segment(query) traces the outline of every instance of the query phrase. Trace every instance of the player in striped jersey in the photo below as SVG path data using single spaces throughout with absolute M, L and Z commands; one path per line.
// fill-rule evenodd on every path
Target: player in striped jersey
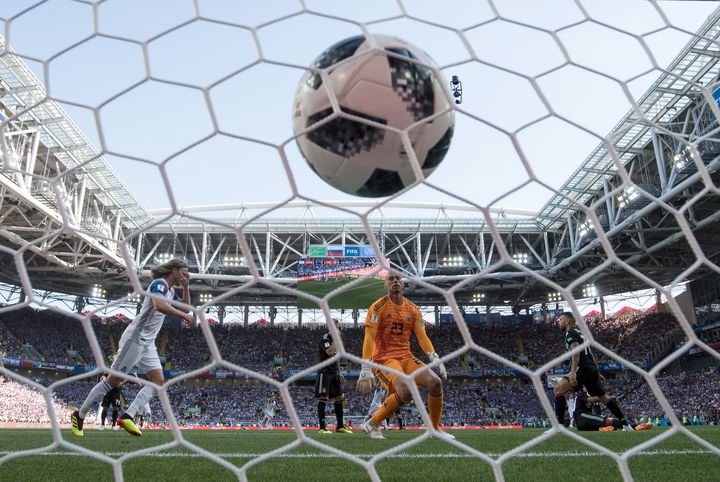
M 164 377 L 155 342 L 166 315 L 180 317 L 186 325 L 194 324 L 194 316 L 173 307 L 170 301 L 181 301 L 186 304 L 190 302 L 188 266 L 182 260 L 174 259 L 155 267 L 151 270 L 153 279 L 147 291 L 150 296 L 146 296 L 139 314 L 125 329 L 118 345 L 118 351 L 111 368 L 116 371 L 127 373 L 136 367 L 144 371 L 149 380 L 158 385 L 164 384 Z M 72 414 L 71 419 L 72 434 L 83 437 L 83 421 L 91 406 L 99 401 L 114 387 L 119 387 L 125 379 L 110 374 L 92 389 L 80 409 Z M 133 417 L 155 395 L 155 389 L 147 384 L 139 392 L 131 404 L 118 420 L 118 425 L 134 436 L 139 436 L 143 434 L 135 425 Z M 175 293 L 173 286 L 182 286 L 183 293 L 182 297 Z

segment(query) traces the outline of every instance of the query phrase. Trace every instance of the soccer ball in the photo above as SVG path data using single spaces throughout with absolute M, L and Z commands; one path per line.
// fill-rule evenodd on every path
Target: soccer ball
M 417 46 L 398 38 L 386 35 L 372 35 L 380 50 L 374 51 L 365 37 L 357 36 L 340 41 L 323 52 L 313 63 L 313 67 L 326 70 L 330 84 L 324 87 L 320 73 L 308 72 L 302 78 L 295 99 L 293 115 L 293 127 L 296 134 L 332 115 L 333 111 L 327 87 L 332 90 L 343 113 L 402 130 L 439 112 L 447 111 L 433 119 L 414 126 L 407 132 L 418 161 L 425 176 L 433 172 L 447 153 L 453 133 L 454 117 L 446 82 L 437 69 L 437 65 L 429 55 Z M 416 181 L 411 162 L 398 133 L 336 115 L 332 120 L 296 138 L 301 152 L 312 169 L 329 184 L 349 194 L 367 197 L 379 197 L 391 195 Z M 387 55 L 387 51 L 435 67 L 435 71 L 417 63 Z

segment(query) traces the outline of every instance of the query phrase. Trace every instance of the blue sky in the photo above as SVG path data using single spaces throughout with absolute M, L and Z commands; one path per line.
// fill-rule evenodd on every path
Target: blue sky
M 427 182 L 479 204 L 538 210 L 553 193 L 535 183 L 513 192 L 529 178 L 508 133 L 514 132 L 537 177 L 557 189 L 631 106 L 617 82 L 588 72 L 582 66 L 600 70 L 623 82 L 639 97 L 659 75 L 635 34 L 643 39 L 660 67 L 667 66 L 691 37 L 681 30 L 695 31 L 717 6 L 717 2 L 657 2 L 672 26 L 667 26 L 653 5 L 643 0 L 541 1 L 534 0 L 486 2 L 415 0 L 401 3 L 409 16 L 443 25 L 444 29 L 401 16 L 400 4 L 390 0 L 353 2 L 305 1 L 309 10 L 350 20 L 342 21 L 302 12 L 299 1 L 245 2 L 198 0 L 201 16 L 218 22 L 196 20 L 192 0 L 112 0 L 94 3 L 69 0 L 50 0 L 20 14 L 37 1 L 17 1 L 0 3 L 0 14 L 9 43 L 48 86 L 51 94 L 97 146 L 113 153 L 104 156 L 148 209 L 168 208 L 170 202 L 157 165 L 165 161 L 173 195 L 180 206 L 284 201 L 293 194 L 276 147 L 292 138 L 290 110 L 302 69 L 331 43 L 362 32 L 356 22 L 365 22 L 370 32 L 393 34 L 419 45 L 438 62 L 446 76 L 458 75 L 464 84 L 464 102 L 456 119 L 456 133 L 448 156 Z M 355 200 L 322 182 L 306 165 L 293 141 L 285 146 L 290 170 L 302 194 L 319 200 Z M 417 186 L 397 201 L 463 203 L 428 186 Z M 595 132 L 595 137 L 558 118 L 541 119 L 548 113 L 528 79 L 533 77 L 556 112 Z M 222 131 L 262 142 L 258 143 L 214 134 L 210 116 L 214 114 Z M 564 65 L 565 59 L 552 34 L 537 29 L 553 30 L 575 65 Z M 186 22 L 183 27 L 148 42 L 155 35 Z M 91 39 L 63 53 L 64 49 L 88 37 Z M 250 66 L 261 57 L 274 62 Z M 602 26 L 599 22 L 627 31 L 630 35 Z M 93 36 L 95 19 L 98 32 L 110 37 Z M 241 24 L 252 28 L 239 28 L 226 23 Z M 503 18 L 495 18 L 493 6 Z M 102 143 L 96 118 L 102 127 Z

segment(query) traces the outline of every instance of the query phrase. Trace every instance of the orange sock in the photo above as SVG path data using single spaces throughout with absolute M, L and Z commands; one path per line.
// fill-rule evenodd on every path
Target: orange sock
M 443 406 L 443 395 L 442 391 L 439 395 L 428 394 L 428 408 L 430 419 L 434 429 L 438 429 L 440 425 L 441 418 Z
M 398 393 L 393 393 L 386 399 L 380 407 L 375 413 L 372 417 L 373 422 L 378 425 L 387 418 L 400 408 L 400 407 L 406 403 L 396 394 Z

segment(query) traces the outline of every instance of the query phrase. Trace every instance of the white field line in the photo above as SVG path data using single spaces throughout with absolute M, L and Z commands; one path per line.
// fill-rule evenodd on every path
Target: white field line
M 560 458 L 573 457 L 594 457 L 606 455 L 592 451 L 584 451 L 582 452 L 531 452 L 518 454 L 513 458 L 541 458 L 556 457 Z M 392 459 L 456 458 L 463 459 L 476 457 L 469 454 L 461 453 L 402 453 L 385 457 Z M 657 450 L 641 452 L 638 456 L 665 456 L 688 455 L 706 455 L 714 453 L 708 450 L 693 449 L 691 450 Z M 343 458 L 337 455 L 326 453 L 290 453 L 276 456 L 275 458 L 302 459 Z M 200 454 L 184 452 L 174 453 L 161 452 L 141 456 L 140 458 L 150 457 L 155 458 L 204 458 Z M 237 452 L 235 453 L 216 453 L 215 455 L 224 458 L 255 458 L 266 454 L 258 452 Z M 59 452 L 55 451 L 31 456 L 87 456 L 76 452 Z M 121 457 L 129 452 L 100 452 L 109 457 Z M 352 454 L 358 457 L 369 459 L 377 454 Z M 14 452 L 6 451 L 0 451 L 0 457 Z M 503 453 L 487 453 L 492 457 L 498 457 Z

